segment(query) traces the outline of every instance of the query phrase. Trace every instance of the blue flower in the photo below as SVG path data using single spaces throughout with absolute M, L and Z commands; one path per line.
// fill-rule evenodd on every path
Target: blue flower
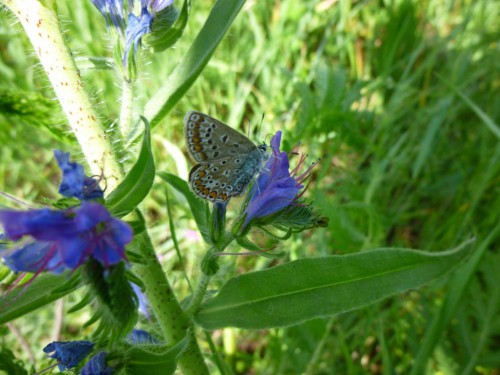
M 124 12 L 123 0 L 91 0 L 92 2 L 101 13 L 105 17 L 107 26 L 111 23 L 119 30 L 125 27 L 124 16 L 123 18 Z
M 31 236 L 34 240 L 14 250 L 3 251 L 2 255 L 14 271 L 29 272 L 37 272 L 48 271 L 59 273 L 66 269 L 76 269 L 91 256 L 106 267 L 116 264 L 125 258 L 125 245 L 133 239 L 133 233 L 130 227 L 124 222 L 111 216 L 105 207 L 97 203 L 84 201 L 81 207 L 58 211 L 43 209 L 26 211 L 0 210 L 0 221 L 3 225 L 6 237 L 11 240 L 15 241 L 20 239 L 24 236 Z
M 131 344 L 135 345 L 140 344 L 159 344 L 159 341 L 154 337 L 146 331 L 139 329 L 133 329 L 132 332 L 127 335 L 126 341 Z
M 290 166 L 288 154 L 280 151 L 281 131 L 279 131 L 272 137 L 271 144 L 272 153 L 259 176 L 249 192 L 250 199 L 245 211 L 246 215 L 245 221 L 243 225 L 243 229 L 247 227 L 250 222 L 257 221 L 274 214 L 292 205 L 302 195 L 305 190 L 301 191 L 304 187 L 303 183 L 310 177 L 311 171 L 315 164 L 312 165 L 299 175 L 299 169 L 303 166 L 306 156 L 302 155 L 296 167 L 290 170 Z
M 94 344 L 88 341 L 71 341 L 69 342 L 52 342 L 42 349 L 46 353 L 54 353 L 48 356 L 57 360 L 59 369 L 61 372 L 75 367 L 92 351 Z
M 125 34 L 125 52 L 122 63 L 126 65 L 128 57 L 129 52 L 133 44 L 134 54 L 136 54 L 138 46 L 140 43 L 142 36 L 150 32 L 151 27 L 153 20 L 153 16 L 148 12 L 147 8 L 142 8 L 140 17 L 135 16 L 134 14 L 130 13 L 128 17 L 128 23 Z
M 81 200 L 90 200 L 103 198 L 103 192 L 100 188 L 97 181 L 93 178 L 85 176 L 83 166 L 77 163 L 73 163 L 69 161 L 70 155 L 59 150 L 54 150 L 54 154 L 61 170 L 63 175 L 59 190 L 60 194 L 67 197 L 75 197 Z
M 103 15 L 106 19 L 107 25 L 112 23 L 115 27 L 125 39 L 124 51 L 125 50 L 122 62 L 125 67 L 127 65 L 128 57 L 130 51 L 132 47 L 135 54 L 143 36 L 151 31 L 152 24 L 158 12 L 159 12 L 168 6 L 173 4 L 173 0 L 140 0 L 140 6 L 141 12 L 139 16 L 133 13 L 134 7 L 134 0 L 128 0 L 128 15 L 122 0 L 91 0 L 92 2 Z
M 151 28 L 156 14 L 173 3 L 173 0 L 141 0 L 141 13 L 139 17 L 130 12 L 128 16 L 128 24 L 125 33 L 125 53 L 122 62 L 124 66 L 127 64 L 128 55 L 133 45 L 134 53 L 135 54 L 143 36 L 151 32 Z
M 114 371 L 112 367 L 107 367 L 105 359 L 106 359 L 106 353 L 102 351 L 92 357 L 82 368 L 79 375 L 112 375 Z
M 137 296 L 139 304 L 139 312 L 144 315 L 147 319 L 151 319 L 151 315 L 148 310 L 149 302 L 146 296 L 138 285 L 132 282 L 129 283 Z

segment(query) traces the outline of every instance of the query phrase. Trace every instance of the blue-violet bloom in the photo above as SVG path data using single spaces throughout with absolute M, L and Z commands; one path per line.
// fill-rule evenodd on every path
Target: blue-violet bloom
M 112 367 L 107 367 L 106 362 L 106 353 L 101 351 L 92 357 L 82 368 L 79 375 L 112 375 L 114 371 Z
M 134 7 L 134 0 L 128 0 L 128 14 L 126 14 L 125 8 L 122 0 L 91 0 L 92 2 L 103 15 L 106 19 L 107 25 L 112 23 L 125 39 L 124 54 L 122 63 L 125 67 L 127 65 L 128 55 L 132 46 L 135 54 L 143 36 L 151 32 L 151 28 L 156 14 L 168 6 L 173 4 L 173 0 L 141 0 L 140 3 L 141 14 L 138 16 L 133 13 Z M 126 27 L 124 21 L 126 19 Z
M 130 284 L 138 299 L 139 304 L 138 308 L 140 313 L 144 315 L 147 319 L 151 319 L 151 315 L 149 312 L 148 305 L 149 307 L 149 302 L 146 296 L 138 285 L 132 282 L 130 282 Z
M 303 183 L 310 177 L 311 171 L 315 164 L 313 164 L 299 175 L 299 169 L 303 166 L 306 156 L 302 154 L 295 168 L 290 171 L 289 155 L 285 152 L 280 152 L 281 134 L 279 130 L 271 139 L 271 146 L 272 152 L 259 176 L 249 192 L 250 200 L 245 210 L 246 216 L 243 228 L 247 227 L 251 221 L 258 220 L 275 213 L 293 204 L 305 191 Z
M 92 351 L 94 344 L 89 341 L 71 341 L 69 342 L 52 342 L 42 349 L 46 353 L 54 353 L 48 356 L 57 360 L 59 369 L 61 372 L 75 367 Z
M 131 241 L 133 237 L 132 229 L 124 222 L 119 219 L 112 217 L 105 207 L 97 203 L 84 201 L 81 207 L 58 211 L 43 209 L 26 211 L 0 210 L 0 222 L 4 227 L 6 238 L 15 241 L 20 239 L 24 236 L 31 236 L 34 240 L 27 244 L 23 243 L 20 248 L 3 251 L 1 255 L 6 259 L 7 265 L 11 265 L 13 270 L 24 272 L 37 272 L 48 271 L 59 273 L 66 269 L 76 269 L 91 256 L 107 268 L 125 259 L 125 245 Z
M 129 343 L 134 345 L 143 344 L 151 344 L 155 345 L 160 343 L 159 340 L 158 340 L 146 331 L 139 329 L 133 329 L 132 332 L 127 335 L 126 340 Z
M 91 1 L 101 13 L 105 17 L 107 26 L 111 23 L 115 26 L 116 29 L 121 30 L 125 25 L 123 14 L 125 13 L 124 9 L 123 0 L 91 0 Z
M 54 150 L 54 154 L 62 173 L 62 180 L 59 189 L 60 194 L 67 197 L 75 197 L 81 200 L 90 200 L 103 198 L 103 192 L 94 178 L 85 176 L 84 169 L 82 165 L 74 162 L 70 162 L 70 157 L 69 153 L 66 153 L 59 150 Z

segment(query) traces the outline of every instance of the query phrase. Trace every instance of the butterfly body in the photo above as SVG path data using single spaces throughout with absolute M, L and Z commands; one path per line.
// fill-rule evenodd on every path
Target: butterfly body
M 189 152 L 194 161 L 198 163 L 192 169 L 189 175 L 189 183 L 192 189 L 198 196 L 216 203 L 225 203 L 231 197 L 243 194 L 247 187 L 255 176 L 261 170 L 263 163 L 267 158 L 267 146 L 264 144 L 257 146 L 245 136 L 218 120 L 200 112 L 192 111 L 186 114 L 184 121 L 184 131 Z

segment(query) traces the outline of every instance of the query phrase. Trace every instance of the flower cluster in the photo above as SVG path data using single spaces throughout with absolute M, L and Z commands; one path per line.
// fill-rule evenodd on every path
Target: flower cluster
M 122 0 L 91 0 L 92 2 L 103 15 L 105 17 L 108 27 L 111 23 L 125 40 L 124 53 L 122 62 L 125 67 L 127 65 L 129 53 L 132 47 L 135 54 L 143 36 L 151 32 L 152 25 L 155 18 L 158 13 L 173 3 L 173 0 L 140 0 L 140 12 L 137 16 L 134 12 L 134 0 L 129 0 L 126 6 Z
M 5 210 L 0 210 L 0 222 L 5 230 L 2 237 L 12 241 L 18 241 L 29 235 L 32 239 L 20 242 L 14 249 L 6 250 L 3 245 L 0 255 L 4 257 L 6 265 L 15 272 L 36 272 L 48 271 L 59 274 L 67 269 L 76 269 L 90 258 L 94 259 L 107 268 L 125 259 L 125 246 L 133 239 L 133 232 L 129 225 L 119 219 L 113 217 L 105 207 L 91 199 L 102 198 L 102 192 L 94 179 L 85 176 L 81 165 L 69 162 L 69 155 L 56 150 L 55 154 L 63 173 L 63 179 L 59 189 L 62 194 L 69 197 L 76 197 L 82 200 L 81 206 L 62 210 L 40 209 L 35 209 L 27 211 Z
M 44 347 L 43 351 L 48 354 L 48 357 L 57 360 L 57 364 L 60 371 L 70 371 L 77 367 L 94 349 L 95 344 L 89 341 L 76 341 L 53 342 Z M 88 360 L 81 368 L 79 375 L 112 375 L 114 372 L 114 368 L 109 366 L 107 362 L 108 353 L 103 351 L 99 351 Z M 125 343 L 132 346 L 155 345 L 163 345 L 159 340 L 146 331 L 139 329 L 133 329 L 125 339 Z M 127 359 L 114 356 L 116 357 L 111 362 L 115 365 L 121 366 L 126 363 Z
M 59 369 L 61 371 L 69 370 L 75 367 L 93 350 L 94 344 L 89 341 L 70 341 L 68 342 L 53 342 L 44 347 L 43 350 L 46 353 L 53 353 L 47 356 L 57 360 Z
M 62 173 L 62 181 L 59 188 L 59 193 L 66 197 L 74 197 L 83 200 L 88 200 L 103 199 L 103 192 L 99 186 L 98 182 L 94 178 L 85 176 L 83 166 L 74 162 L 70 162 L 70 154 L 58 150 L 54 150 L 54 154 Z
M 239 233 L 245 233 L 253 225 L 261 226 L 266 225 L 278 225 L 285 228 L 302 229 L 318 226 L 322 226 L 322 220 L 316 212 L 312 210 L 311 206 L 300 200 L 307 187 L 304 183 L 311 177 L 311 172 L 315 165 L 314 163 L 303 171 L 298 172 L 303 168 L 306 156 L 301 154 L 298 164 L 290 170 L 289 154 L 280 150 L 282 132 L 278 131 L 271 139 L 271 154 L 261 172 L 247 195 L 245 208 L 243 214 L 244 220 Z M 294 150 L 291 154 L 297 154 Z

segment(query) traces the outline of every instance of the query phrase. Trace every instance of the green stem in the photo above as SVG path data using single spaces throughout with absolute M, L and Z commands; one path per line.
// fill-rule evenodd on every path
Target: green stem
M 55 5 L 54 0 L 41 2 L 36 0 L 0 0 L 0 4 L 6 5 L 18 19 L 30 40 L 51 83 L 57 97 L 72 129 L 80 145 L 93 174 L 106 176 L 107 186 L 110 192 L 116 187 L 123 175 L 123 170 L 115 157 L 110 140 L 101 123 L 98 119 L 88 95 L 84 88 L 79 72 L 64 39 L 58 18 L 53 9 Z
M 228 245 L 235 239 L 234 235 L 230 232 L 225 232 L 221 240 L 206 253 L 202 262 L 202 274 L 192 298 L 189 307 L 185 310 L 189 317 L 196 313 L 204 299 L 211 277 L 217 271 L 218 267 L 217 263 L 218 261 L 218 255 L 223 252 Z
M 146 295 L 153 310 L 163 334 L 168 344 L 175 344 L 184 338 L 190 331 L 194 331 L 192 323 L 188 316 L 182 309 L 174 294 L 172 289 L 155 254 L 150 238 L 145 231 L 136 237 L 140 244 L 141 248 L 141 253 L 145 259 L 145 263 L 135 263 L 133 266 L 133 272 L 144 282 Z M 184 375 L 195 374 L 208 374 L 208 370 L 194 335 L 192 335 L 188 346 L 186 350 L 179 359 L 179 365 Z
M 192 298 L 189 306 L 186 310 L 186 314 L 191 317 L 198 309 L 202 302 L 207 290 L 211 276 L 204 273 L 202 274 Z

